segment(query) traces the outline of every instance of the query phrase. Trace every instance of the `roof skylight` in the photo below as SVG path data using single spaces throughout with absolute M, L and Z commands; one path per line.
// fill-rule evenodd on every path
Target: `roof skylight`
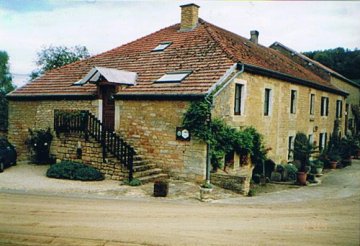
M 172 42 L 162 42 L 152 50 L 153 52 L 162 51 L 164 50 L 172 44 Z
M 186 77 L 192 73 L 192 71 L 179 71 L 175 72 L 169 72 L 164 75 L 154 82 L 159 83 L 175 83 L 180 82 L 186 78 Z
M 76 86 L 81 86 L 85 84 L 85 82 L 81 79 L 77 81 L 72 84 Z

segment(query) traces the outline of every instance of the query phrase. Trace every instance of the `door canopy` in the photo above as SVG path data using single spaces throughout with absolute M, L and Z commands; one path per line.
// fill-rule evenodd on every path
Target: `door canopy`
M 96 84 L 103 78 L 109 83 L 111 83 L 117 85 L 127 85 L 132 86 L 136 84 L 137 74 L 137 73 L 124 70 L 120 70 L 111 68 L 99 67 L 94 67 L 87 73 L 85 77 L 73 84 L 76 85 L 83 85 L 87 83 L 92 83 Z

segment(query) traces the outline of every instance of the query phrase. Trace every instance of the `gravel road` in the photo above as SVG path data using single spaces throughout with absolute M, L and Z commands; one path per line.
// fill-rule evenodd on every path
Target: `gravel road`
M 59 180 L 41 179 L 42 171 L 37 167 L 19 165 L 0 174 L 0 245 L 133 245 L 302 245 L 360 245 L 360 161 L 355 161 L 352 166 L 339 170 L 332 171 L 323 178 L 321 185 L 317 186 L 286 190 L 249 198 L 230 195 L 209 203 L 202 203 L 195 199 L 195 195 L 161 199 L 153 198 L 143 189 L 119 186 L 118 182 L 108 181 L 97 183 L 72 182 Z M 111 191 L 124 189 L 123 196 L 111 197 Z M 24 175 L 15 170 L 30 171 Z M 9 176 L 21 178 L 21 180 L 11 180 Z

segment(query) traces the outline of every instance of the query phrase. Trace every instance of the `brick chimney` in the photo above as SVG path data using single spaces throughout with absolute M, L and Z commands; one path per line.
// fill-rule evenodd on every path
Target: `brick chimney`
M 250 35 L 251 35 L 250 41 L 256 44 L 258 44 L 258 40 L 259 32 L 255 30 L 251 30 L 253 31 L 250 31 Z
M 181 6 L 181 24 L 180 31 L 190 31 L 197 27 L 198 23 L 198 9 L 201 8 L 197 5 L 193 3 L 190 4 L 182 5 Z

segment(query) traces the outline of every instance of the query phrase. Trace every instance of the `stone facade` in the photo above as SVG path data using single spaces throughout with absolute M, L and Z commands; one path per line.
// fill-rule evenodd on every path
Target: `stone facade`
M 59 101 L 53 100 L 21 101 L 15 101 L 9 100 L 9 117 L 8 140 L 16 146 L 18 153 L 18 160 L 29 160 L 28 151 L 25 142 L 29 134 L 28 129 L 45 129 L 49 128 L 53 129 L 54 121 L 54 110 L 59 109 L 88 110 L 97 115 L 98 113 L 98 100 L 63 100 Z M 52 147 L 51 152 L 53 153 L 55 147 Z
M 93 141 L 85 141 L 84 137 L 79 134 L 60 134 L 59 138 L 54 138 L 54 141 L 52 143 L 52 153 L 55 154 L 58 160 L 69 160 L 78 162 L 86 164 L 92 166 L 97 169 L 104 174 L 106 178 L 110 178 L 114 180 L 123 180 L 127 172 L 122 173 L 122 167 L 117 159 L 110 156 L 106 158 L 106 162 L 103 162 L 102 148 L 100 143 Z M 81 148 L 81 153 L 82 154 L 78 155 L 78 148 Z
M 349 106 L 348 115 L 348 121 L 353 123 L 351 124 L 353 127 L 357 124 L 354 123 L 355 119 L 355 118 L 351 109 L 351 105 L 359 105 L 360 107 L 360 88 L 359 88 L 333 76 L 331 76 L 331 83 L 341 89 L 349 93 L 349 95 L 346 99 L 346 104 L 350 105 Z M 358 131 L 359 133 L 360 129 L 357 129 L 357 133 Z
M 205 175 L 206 151 L 206 145 L 193 138 L 189 141 L 180 141 L 176 140 L 176 128 L 182 125 L 183 116 L 189 106 L 189 102 L 184 101 L 168 100 L 146 100 L 142 101 L 134 100 L 123 100 L 116 102 L 116 110 L 119 114 L 116 118 L 116 131 L 120 132 L 135 148 L 138 154 L 142 155 L 147 160 L 155 164 L 173 177 L 192 180 L 203 180 Z
M 327 133 L 327 141 L 332 133 L 336 116 L 336 100 L 345 100 L 344 97 L 326 92 L 295 84 L 285 82 L 275 79 L 245 72 L 241 74 L 220 93 L 215 99 L 215 106 L 212 116 L 222 118 L 231 125 L 238 128 L 249 126 L 253 126 L 264 136 L 266 147 L 270 147 L 269 157 L 278 163 L 288 161 L 289 136 L 295 136 L 297 132 L 303 132 L 308 135 L 312 134 L 314 139 L 319 145 L 319 133 Z M 242 111 L 241 115 L 234 115 L 234 110 L 235 84 L 242 84 Z M 264 98 L 265 88 L 271 89 L 270 104 L 270 111 L 268 116 L 264 116 Z M 329 112 L 328 116 L 320 116 L 321 104 L 321 97 L 329 97 Z M 290 99 L 291 90 L 296 90 L 296 114 L 290 113 Z M 314 114 L 310 116 L 310 94 L 315 94 Z M 341 118 L 341 131 L 344 132 L 344 120 Z

